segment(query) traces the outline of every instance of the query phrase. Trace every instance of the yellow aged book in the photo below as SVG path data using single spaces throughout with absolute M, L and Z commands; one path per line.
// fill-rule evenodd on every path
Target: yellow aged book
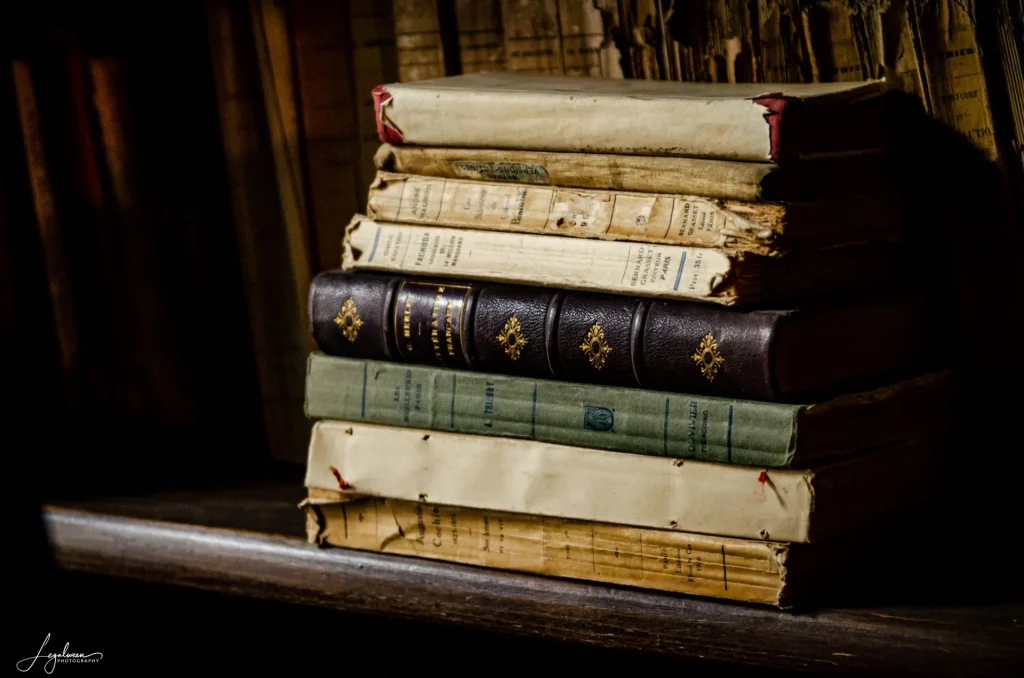
M 520 183 L 474 181 L 392 173 L 380 171 L 370 188 L 366 213 L 375 220 L 450 227 L 717 248 L 771 255 L 800 246 L 822 247 L 877 240 L 899 240 L 903 218 L 896 206 L 861 196 L 857 209 L 829 202 L 775 204 L 717 199 L 690 195 L 602 190 L 598 191 Z
M 792 548 L 786 543 L 749 540 L 528 515 L 378 498 L 363 498 L 345 502 L 338 493 L 310 489 L 310 497 L 303 504 L 306 511 L 308 540 L 312 543 L 448 561 L 495 568 L 781 606 L 789 605 L 791 587 L 787 587 L 787 562 Z

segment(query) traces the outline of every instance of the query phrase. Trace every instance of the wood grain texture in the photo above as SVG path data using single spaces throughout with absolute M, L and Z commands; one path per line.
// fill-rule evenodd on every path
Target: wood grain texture
M 98 502 L 69 507 L 48 507 L 45 515 L 58 562 L 67 569 L 379 615 L 445 622 L 491 630 L 690 658 L 704 658 L 757 666 L 843 674 L 960 675 L 1009 675 L 1024 662 L 1024 605 L 1013 603 L 828 610 L 799 614 L 600 585 L 594 585 L 379 554 L 311 546 L 302 541 L 302 513 L 294 507 L 302 495 L 300 487 L 277 488 L 268 486 L 249 491 Z M 211 527 L 219 514 L 223 527 Z

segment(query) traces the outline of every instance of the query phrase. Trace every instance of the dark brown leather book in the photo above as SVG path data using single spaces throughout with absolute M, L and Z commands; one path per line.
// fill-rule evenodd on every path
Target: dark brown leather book
M 922 367 L 928 356 L 923 306 L 910 294 L 802 310 L 736 311 L 705 304 L 464 281 L 435 281 L 397 276 L 334 270 L 320 273 L 312 282 L 309 305 L 312 334 L 321 351 L 331 355 L 422 364 L 522 376 L 771 401 L 786 401 L 877 384 Z

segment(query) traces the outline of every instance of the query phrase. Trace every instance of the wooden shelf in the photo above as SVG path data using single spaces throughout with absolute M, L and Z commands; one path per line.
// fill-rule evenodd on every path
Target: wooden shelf
M 777 668 L 853 674 L 950 675 L 1009 675 L 1024 664 L 1024 605 L 1016 602 L 830 609 L 798 614 L 758 607 L 498 571 L 411 558 L 312 546 L 303 539 L 303 516 L 297 505 L 304 494 L 299 481 L 167 494 L 51 504 L 44 510 L 57 561 L 66 569 L 351 611 L 467 625 L 472 627 L 619 648 Z

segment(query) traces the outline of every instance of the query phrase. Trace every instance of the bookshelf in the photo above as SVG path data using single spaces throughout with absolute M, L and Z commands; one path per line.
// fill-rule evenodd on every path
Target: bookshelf
M 437 622 L 490 631 L 689 659 L 700 658 L 744 666 L 834 674 L 883 675 L 1003 675 L 1024 664 L 1024 602 L 955 601 L 949 592 L 927 604 L 914 602 L 876 607 L 838 607 L 795 612 L 528 575 L 367 552 L 318 548 L 304 542 L 302 513 L 295 507 L 303 496 L 298 470 L 274 470 L 275 480 L 247 479 L 216 488 L 53 503 L 45 506 L 45 517 L 58 563 L 63 569 L 365 614 Z

